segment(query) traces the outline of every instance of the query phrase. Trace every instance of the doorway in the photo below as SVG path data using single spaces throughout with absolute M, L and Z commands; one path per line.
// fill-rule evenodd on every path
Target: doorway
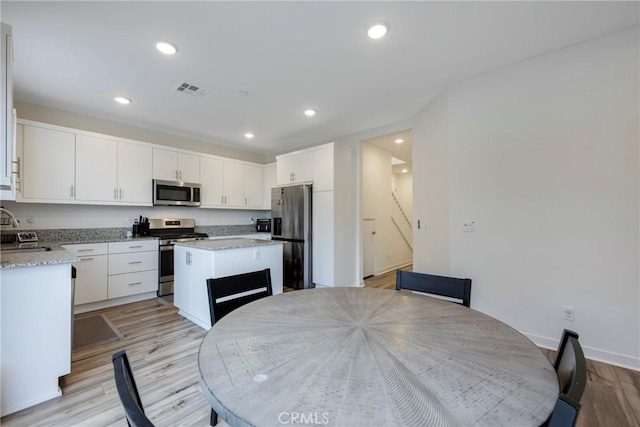
M 363 221 L 363 278 L 372 277 L 375 273 L 375 243 L 376 229 L 375 218 L 364 218 Z

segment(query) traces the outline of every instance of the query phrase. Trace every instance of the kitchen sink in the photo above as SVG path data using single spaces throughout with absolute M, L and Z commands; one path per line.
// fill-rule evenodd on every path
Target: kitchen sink
M 40 252 L 51 251 L 51 247 L 30 247 L 26 248 L 21 248 L 2 250 L 0 251 L 0 255 L 14 254 L 25 253 Z

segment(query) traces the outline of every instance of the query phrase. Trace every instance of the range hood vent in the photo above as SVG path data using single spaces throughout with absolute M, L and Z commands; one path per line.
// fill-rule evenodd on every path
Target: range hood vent
M 187 82 L 182 81 L 177 84 L 174 88 L 174 90 L 198 98 L 205 96 L 209 91 Z

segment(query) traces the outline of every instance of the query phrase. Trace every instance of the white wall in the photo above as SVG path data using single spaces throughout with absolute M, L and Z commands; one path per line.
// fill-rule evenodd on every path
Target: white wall
M 19 230 L 29 230 L 67 228 L 109 228 L 130 227 L 133 219 L 141 215 L 150 218 L 191 218 L 196 220 L 196 225 L 243 225 L 252 224 L 251 219 L 264 218 L 270 218 L 270 211 L 256 211 L 213 209 L 205 209 L 189 207 L 131 207 L 109 206 L 48 204 L 17 203 L 8 201 L 2 201 L 3 206 L 12 212 L 20 222 Z M 2 226 L 3 230 L 12 230 L 11 226 Z M 30 217 L 34 222 L 29 222 Z
M 413 177 L 412 173 L 405 173 L 395 174 L 392 174 L 392 189 L 396 196 L 404 212 L 410 221 L 412 221 L 413 211 Z
M 542 345 L 555 347 L 563 327 L 578 331 L 587 356 L 640 369 L 640 284 L 639 63 L 639 33 L 636 27 L 579 44 L 473 78 L 450 87 L 415 118 L 414 127 L 415 218 L 428 218 L 429 230 L 417 233 L 415 249 L 416 265 L 423 271 L 432 265 L 444 272 L 444 265 L 427 258 L 435 250 L 442 259 L 450 258 L 450 275 L 473 278 L 472 307 L 506 322 Z M 431 222 L 430 213 L 434 203 L 448 204 L 448 233 L 431 233 L 433 226 L 442 227 L 445 221 Z M 443 168 L 432 168 L 434 160 L 426 157 L 430 147 L 443 154 L 439 160 L 450 167 L 449 173 Z M 562 306 L 575 307 L 575 321 L 562 321 Z M 448 196 L 431 190 L 433 186 L 449 179 Z M 461 232 L 463 220 L 475 220 L 475 233 Z M 444 136 L 437 140 L 431 136 L 438 133 Z
M 363 170 L 362 201 L 362 218 L 375 218 L 376 225 L 375 246 L 375 274 L 379 274 L 412 262 L 412 251 L 391 219 L 392 211 L 391 185 L 392 171 L 390 153 L 365 142 L 362 146 L 362 166 Z
M 413 216 L 414 220 L 413 237 L 413 271 L 444 275 L 449 274 L 449 172 L 450 168 L 448 119 L 447 108 L 447 96 L 446 91 L 437 96 L 421 111 L 414 117 L 413 136 L 413 187 L 414 201 Z

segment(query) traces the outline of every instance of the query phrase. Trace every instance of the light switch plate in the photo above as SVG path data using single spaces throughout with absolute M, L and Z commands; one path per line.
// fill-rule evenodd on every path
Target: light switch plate
M 474 232 L 475 230 L 475 222 L 471 220 L 467 220 L 463 221 L 463 231 L 466 232 Z

